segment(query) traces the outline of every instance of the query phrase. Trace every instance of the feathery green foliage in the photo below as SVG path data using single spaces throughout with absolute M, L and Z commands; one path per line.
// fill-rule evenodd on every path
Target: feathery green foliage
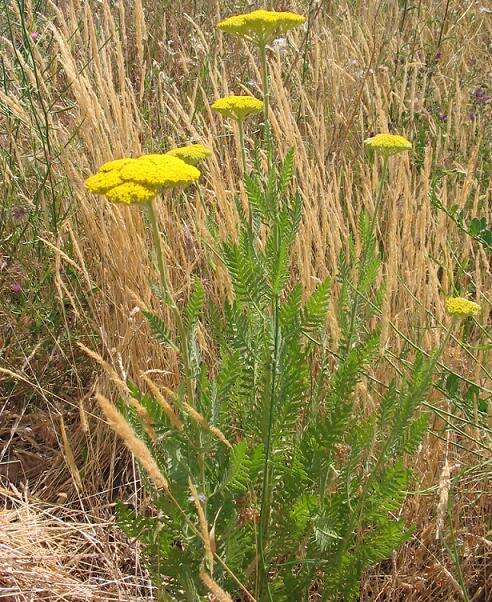
M 418 411 L 430 388 L 434 361 L 417 357 L 409 377 L 389 387 L 372 416 L 362 415 L 356 398 L 359 385 L 371 386 L 365 375 L 380 355 L 379 329 L 373 325 L 374 307 L 381 305 L 381 286 L 378 280 L 380 262 L 370 218 L 361 218 L 362 255 L 357 257 L 352 242 L 349 257 L 340 257 L 339 294 L 336 305 L 342 330 L 335 364 L 327 353 L 326 320 L 332 303 L 330 281 L 326 278 L 305 301 L 301 285 L 292 281 L 291 252 L 301 218 L 301 197 L 293 192 L 293 154 L 289 152 L 281 165 L 264 175 L 258 172 L 246 175 L 245 184 L 253 220 L 241 210 L 239 239 L 222 242 L 217 251 L 228 271 L 233 293 L 231 301 L 214 307 L 208 300 L 202 283 L 198 279 L 181 314 L 188 345 L 179 348 L 190 356 L 181 364 L 194 366 L 191 375 L 184 372 L 173 402 L 185 428 L 174 430 L 157 402 L 135 389 L 134 394 L 150 415 L 158 439 L 152 441 L 135 410 L 124 410 L 136 433 L 145 441 L 165 475 L 179 509 L 165 496 L 153 491 L 158 514 L 142 518 L 126 507 L 119 506 L 120 521 L 127 534 L 142 541 L 152 574 L 168 595 L 194 600 L 206 595 L 198 576 L 204 553 L 197 511 L 187 483 L 195 483 L 220 562 L 214 565 L 214 579 L 233 595 L 242 596 L 238 581 L 258 600 L 307 600 L 313 585 L 325 600 L 355 600 L 363 571 L 386 558 L 409 537 L 410 531 L 396 517 L 404 499 L 411 473 L 404 466 L 404 455 L 414 453 L 426 431 L 426 416 Z M 200 345 L 196 338 L 198 324 L 221 359 L 213 374 L 201 360 Z M 164 328 L 157 316 L 145 314 L 157 339 L 167 341 Z M 183 404 L 192 404 L 205 422 L 200 425 Z

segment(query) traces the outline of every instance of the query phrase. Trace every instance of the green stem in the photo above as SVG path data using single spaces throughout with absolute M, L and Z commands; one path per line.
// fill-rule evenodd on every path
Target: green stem
M 166 301 L 174 308 L 177 308 L 171 292 L 168 275 L 165 266 L 162 249 L 161 238 L 159 231 L 156 213 L 152 199 L 147 204 L 148 213 L 150 221 L 154 246 L 157 259 L 158 268 L 160 276 L 161 284 Z
M 264 127 L 265 137 L 267 148 L 268 168 L 270 168 L 272 161 L 272 139 L 270 122 L 269 117 L 270 93 L 269 80 L 268 65 L 266 51 L 266 44 L 264 43 L 259 46 L 260 54 L 260 58 L 262 74 L 263 99 Z
M 242 166 L 243 174 L 243 179 L 245 179 L 247 174 L 247 168 L 246 153 L 244 135 L 244 124 L 243 119 L 238 119 L 237 121 L 239 133 L 239 139 L 241 151 Z M 248 202 L 248 221 L 251 234 L 253 234 L 253 219 L 251 207 Z
M 261 566 L 260 587 L 259 598 L 261 599 L 262 590 L 264 585 L 269 601 L 273 600 L 269 587 L 267 566 L 265 555 L 265 551 L 267 546 L 269 525 L 271 497 L 271 482 L 272 478 L 270 462 L 272 442 L 273 423 L 275 406 L 279 349 L 280 337 L 279 302 L 278 294 L 276 294 L 273 300 L 274 336 L 274 350 L 271 365 L 271 377 L 270 402 L 266 435 L 264 443 L 265 455 L 263 473 L 262 493 L 260 510 L 259 533 L 259 547 Z
M 244 126 L 243 119 L 238 119 L 237 121 L 239 132 L 239 138 L 241 151 L 241 155 L 243 172 L 243 177 L 245 177 L 247 173 L 247 167 L 246 156 L 244 136 Z
M 359 304 L 360 296 L 358 291 L 360 287 L 362 278 L 366 267 L 367 257 L 375 230 L 377 219 L 382 202 L 384 186 L 388 170 L 388 157 L 383 157 L 383 166 L 378 188 L 374 210 L 369 227 L 369 233 L 363 245 L 359 261 L 359 267 L 357 279 L 357 285 L 354 299 L 351 310 L 349 328 L 345 352 L 344 355 L 348 355 L 351 348 L 354 334 L 355 322 L 357 315 L 357 311 Z
M 186 329 L 181 314 L 172 294 L 166 269 L 162 251 L 161 237 L 158 226 L 157 218 L 153 202 L 153 199 L 147 203 L 148 212 L 151 224 L 153 242 L 155 249 L 162 288 L 165 296 L 165 300 L 171 308 L 178 329 L 180 354 L 183 365 L 184 378 L 189 402 L 194 406 L 194 386 L 189 354 L 189 349 Z
M 261 566 L 259 600 L 264 592 L 265 590 L 269 601 L 273 600 L 269 585 L 265 551 L 267 547 L 272 489 L 272 469 L 270 462 L 272 451 L 272 437 L 276 400 L 277 378 L 280 349 L 280 317 L 279 292 L 275 291 L 272 302 L 274 345 L 273 355 L 270 368 L 271 372 L 270 379 L 270 401 L 266 434 L 264 444 L 265 453 L 259 527 L 259 547 Z M 278 216 L 279 209 L 277 201 L 274 229 L 274 245 L 278 262 L 280 250 L 280 228 Z

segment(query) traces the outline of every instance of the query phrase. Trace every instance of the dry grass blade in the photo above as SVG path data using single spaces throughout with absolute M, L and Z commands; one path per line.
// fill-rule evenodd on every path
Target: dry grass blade
M 4 508 L 0 513 L 0 530 L 2 534 L 0 550 L 1 599 L 23 602 L 34 600 L 82 602 L 108 602 L 125 599 L 129 602 L 138 602 L 145 591 L 150 595 L 151 589 L 147 577 L 137 574 L 130 580 L 111 566 L 111 548 L 108 541 L 108 533 L 118 537 L 117 531 L 112 523 L 94 520 L 78 521 L 77 513 L 60 505 L 50 506 L 5 490 L 0 493 Z
M 157 488 L 165 492 L 169 491 L 168 483 L 144 442 L 136 436 L 134 432 L 114 405 L 105 397 L 99 393 L 96 393 L 96 398 L 103 412 L 111 426 L 128 448 L 135 456 L 142 465 Z
M 214 596 L 218 602 L 233 602 L 231 596 L 221 588 L 203 568 L 202 569 L 199 576 L 208 589 Z
M 181 420 L 178 415 L 170 404 L 166 400 L 160 391 L 157 385 L 151 380 L 149 376 L 144 373 L 141 373 L 141 377 L 148 386 L 152 394 L 162 408 L 166 415 L 169 419 L 171 423 L 176 429 L 180 430 L 183 428 L 183 424 Z

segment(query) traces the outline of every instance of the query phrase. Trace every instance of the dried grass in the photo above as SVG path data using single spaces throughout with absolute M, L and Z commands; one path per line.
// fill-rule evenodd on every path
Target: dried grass
M 113 524 L 70 509 L 61 505 L 49 505 L 11 491 L 1 491 L 4 508 L 0 513 L 0 597 L 5 600 L 33 602 L 39 600 L 76 602 L 122 600 L 135 601 L 145 599 L 153 599 L 151 586 L 146 575 L 139 573 L 136 565 L 134 573 L 123 574 L 114 560 L 116 554 L 122 559 L 127 553 L 127 545 L 121 540 Z M 131 567 L 132 555 L 129 554 L 127 570 Z
M 201 273 L 208 295 L 214 297 L 229 290 L 222 268 L 208 263 L 206 213 L 214 208 L 221 236 L 234 235 L 236 225 L 233 198 L 238 189 L 240 154 L 234 129 L 210 113 L 207 103 L 223 93 L 258 93 L 259 69 L 252 52 L 240 42 L 220 38 L 213 27 L 219 15 L 235 11 L 222 3 L 170 3 L 165 10 L 141 0 L 133 4 L 69 0 L 47 3 L 42 14 L 32 15 L 26 4 L 26 24 L 40 33 L 40 43 L 30 43 L 32 58 L 1 38 L 3 67 L 10 83 L 8 93 L 0 92 L 6 127 L 1 134 L 10 158 L 2 162 L 4 187 L 31 207 L 41 164 L 58 184 L 52 195 L 49 185 L 36 197 L 48 217 L 53 210 L 53 196 L 68 216 L 57 233 L 42 232 L 43 245 L 52 252 L 56 292 L 67 332 L 86 333 L 85 346 L 94 349 L 93 332 L 100 334 L 99 350 L 115 379 L 164 368 L 155 386 L 174 387 L 177 370 L 176 356 L 153 341 L 135 304 L 155 309 L 155 299 L 148 283 L 158 278 L 149 255 L 150 244 L 140 211 L 110 205 L 83 192 L 83 179 L 105 160 L 193 141 L 205 143 L 215 151 L 204 170 L 202 198 L 168 199 L 158 206 L 173 286 L 179 296 L 186 297 L 193 273 Z M 437 345 L 443 329 L 428 327 L 445 321 L 443 297 L 456 284 L 476 291 L 484 306 L 483 324 L 487 323 L 491 285 L 490 258 L 430 205 L 429 196 L 436 165 L 448 170 L 437 191 L 445 206 L 467 206 L 472 215 L 482 215 L 490 202 L 483 146 L 490 137 L 490 105 L 471 120 L 470 91 L 485 80 L 492 21 L 478 3 L 451 0 L 438 62 L 433 63 L 444 6 L 436 0 L 418 4 L 418 9 L 403 13 L 398 3 L 367 2 L 309 3 L 300 0 L 281 4 L 303 12 L 310 5 L 314 21 L 309 39 L 299 32 L 287 54 L 272 55 L 273 131 L 281 154 L 295 147 L 298 185 L 306 208 L 295 253 L 296 269 L 308 291 L 322 278 L 336 275 L 338 257 L 356 226 L 361 210 L 371 208 L 379 174 L 363 154 L 361 140 L 371 132 L 396 127 L 415 141 L 424 130 L 429 142 L 392 165 L 391 185 L 379 232 L 388 291 L 382 320 L 385 344 L 395 352 L 403 346 L 394 326 L 428 350 Z M 2 473 L 7 483 L 27 482 L 36 499 L 6 494 L 2 525 L 0 582 L 11 599 L 112 600 L 152 599 L 147 578 L 139 572 L 138 551 L 131 554 L 105 522 L 119 493 L 140 504 L 140 488 L 133 469 L 98 414 L 93 412 L 91 370 L 70 339 L 64 345 L 54 336 L 48 360 L 16 338 L 15 327 L 12 342 L 23 351 L 22 363 L 6 354 L 6 369 L 0 377 L 7 391 L 2 412 L 5 424 Z M 448 553 L 435 538 L 436 484 L 448 459 L 446 443 L 430 436 L 415 467 L 422 476 L 420 487 L 435 487 L 430 496 L 411 498 L 405 511 L 418 527 L 414 541 L 395 556 L 383 574 L 370 574 L 364 585 L 363 600 L 459 600 Z M 468 476 L 445 487 L 454 500 L 455 529 L 466 546 L 463 570 L 475 600 L 487 600 L 492 560 L 484 520 L 491 511 L 483 494 L 490 472 L 482 449 L 454 434 L 448 462 L 471 467 Z M 456 346 L 445 362 L 486 388 L 491 386 L 486 349 L 466 350 Z M 335 343 L 339 328 L 332 313 L 328 327 Z M 248 143 L 254 144 L 258 129 L 253 122 L 247 132 Z M 111 382 L 99 378 L 101 392 L 112 396 Z M 27 95 L 18 65 L 36 92 Z M 62 370 L 71 372 L 69 382 L 58 382 Z M 35 122 L 34 114 L 46 116 L 46 124 Z M 466 452 L 454 445 L 465 443 L 472 449 Z M 302 71 L 306 47 L 308 72 Z M 18 19 L 13 2 L 11 19 Z

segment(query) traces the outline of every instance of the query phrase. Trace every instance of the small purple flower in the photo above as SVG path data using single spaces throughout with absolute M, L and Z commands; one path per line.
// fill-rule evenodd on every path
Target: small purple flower
M 11 292 L 17 295 L 18 293 L 19 295 L 22 290 L 22 287 L 20 283 L 18 282 L 13 282 L 10 286 L 10 288 Z
M 30 35 L 32 41 L 35 42 L 38 40 L 40 36 L 39 32 L 35 31 L 32 31 Z
M 448 118 L 448 115 L 445 113 L 440 111 L 439 116 L 440 121 L 445 122 L 447 122 Z
M 474 91 L 473 95 L 475 102 L 479 103 L 480 104 L 485 104 L 490 98 L 490 97 L 487 93 L 486 89 L 482 87 L 479 87 Z
M 476 113 L 473 113 L 473 112 L 469 114 L 468 117 L 470 121 L 475 121 L 477 117 Z
M 27 214 L 27 211 L 25 207 L 18 205 L 17 205 L 11 208 L 11 216 L 14 221 L 19 222 L 23 221 Z

